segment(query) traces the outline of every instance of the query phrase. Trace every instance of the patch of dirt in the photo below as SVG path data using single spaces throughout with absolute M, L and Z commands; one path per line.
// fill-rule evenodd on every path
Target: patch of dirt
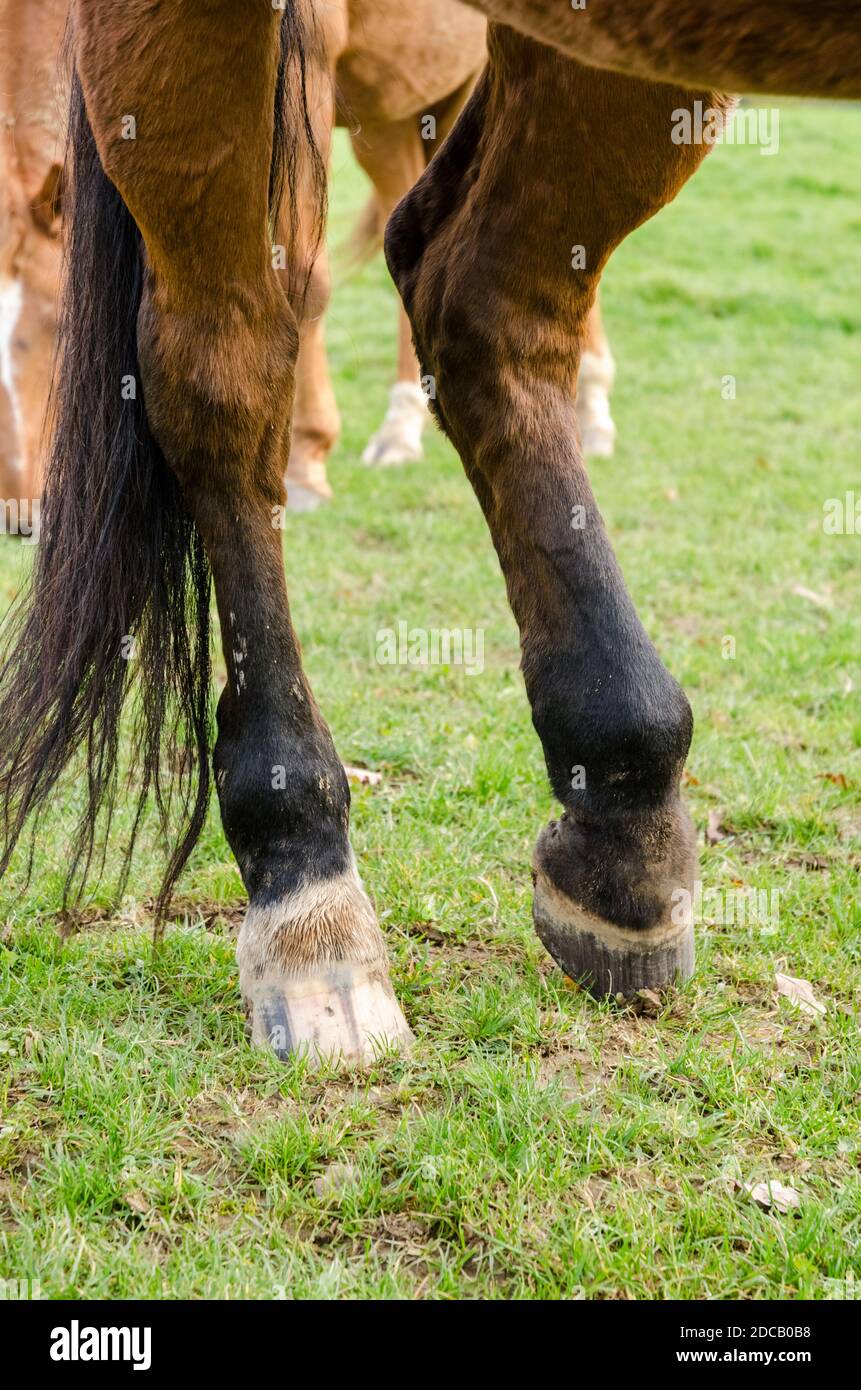
M 64 941 L 75 934 L 100 930 L 122 928 L 140 930 L 154 927 L 155 899 L 146 899 L 140 903 L 118 907 L 92 906 L 79 909 L 58 911 L 55 915 L 61 937 Z M 247 910 L 247 903 L 223 904 L 204 899 L 179 898 L 174 901 L 165 925 L 195 926 L 220 934 L 236 935 Z
M 569 1103 L 589 1098 L 600 1087 L 606 1084 L 607 1077 L 602 1064 L 596 1066 L 589 1053 L 581 1050 L 560 1050 L 540 1059 L 536 1082 L 541 1090 L 553 1085 L 557 1086 L 563 1101 Z

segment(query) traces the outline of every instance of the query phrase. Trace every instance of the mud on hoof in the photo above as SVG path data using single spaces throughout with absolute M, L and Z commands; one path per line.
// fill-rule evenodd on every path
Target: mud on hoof
M 658 991 L 690 978 L 694 967 L 694 941 L 691 903 L 696 861 L 693 833 L 685 810 L 679 805 L 648 840 L 655 859 L 645 868 L 638 848 L 621 853 L 609 842 L 603 848 L 590 844 L 591 834 L 566 817 L 550 824 L 539 838 L 533 862 L 534 893 L 533 918 L 538 937 L 565 973 L 598 997 L 633 998 L 643 987 Z
M 369 1063 L 391 1049 L 405 1050 L 413 1038 L 390 984 L 383 937 L 354 867 L 338 878 L 309 884 L 276 902 L 250 906 L 241 930 L 237 948 L 242 996 L 252 1042 L 272 1049 L 282 1061 L 293 1055 L 306 1055 L 311 1062 Z
M 391 389 L 389 407 L 380 428 L 371 438 L 362 455 L 362 461 L 367 465 L 388 466 L 423 458 L 422 435 L 428 416 L 427 398 L 419 386 L 409 382 L 396 382 Z

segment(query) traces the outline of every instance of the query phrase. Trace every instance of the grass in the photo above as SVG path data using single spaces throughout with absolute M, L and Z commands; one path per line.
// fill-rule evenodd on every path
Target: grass
M 858 1044 L 861 828 L 860 535 L 825 535 L 822 503 L 861 485 L 859 459 L 861 110 L 787 105 L 775 158 L 744 147 L 719 149 L 676 204 L 617 253 L 605 282 L 605 313 L 618 364 L 618 456 L 591 469 L 596 490 L 643 621 L 692 700 L 696 721 L 687 795 L 702 835 L 705 888 L 779 890 L 779 929 L 716 922 L 700 928 L 697 976 L 651 1017 L 590 1001 L 555 970 L 531 931 L 529 863 L 534 839 L 552 807 L 518 672 L 518 642 L 485 526 L 450 447 L 432 434 L 423 463 L 377 473 L 359 465 L 360 450 L 382 414 L 394 360 L 395 302 L 380 261 L 337 289 L 328 336 L 345 430 L 330 468 L 337 501 L 326 512 L 288 520 L 285 561 L 308 672 L 344 759 L 381 770 L 381 785 L 354 791 L 353 842 L 388 935 L 395 985 L 418 1039 L 409 1060 L 383 1060 L 367 1076 L 312 1075 L 251 1050 L 244 1041 L 232 950 L 242 886 L 214 813 L 183 883 L 179 916 L 154 964 L 146 908 L 158 884 L 157 846 L 142 852 L 127 900 L 113 905 L 109 874 L 79 932 L 57 926 L 66 828 L 78 794 L 73 778 L 40 835 L 30 889 L 18 861 L 3 886 L 0 1168 L 0 1276 L 38 1279 L 44 1297 L 838 1298 L 861 1289 L 861 1057 Z M 485 671 L 376 665 L 376 630 L 398 624 L 485 630 Z M 365 193 L 343 143 L 335 157 L 334 235 L 343 237 Z M 809 979 L 828 1012 L 813 1017 L 774 993 L 776 971 Z M 797 1189 L 801 1207 L 785 1214 L 760 1209 L 743 1186 L 772 1178 Z M 27 557 L 12 539 L 0 551 L 0 590 L 10 598 Z M 735 399 L 723 399 L 722 379 L 735 377 Z

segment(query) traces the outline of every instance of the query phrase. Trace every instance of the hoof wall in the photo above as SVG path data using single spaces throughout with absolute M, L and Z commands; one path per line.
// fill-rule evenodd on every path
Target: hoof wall
M 281 1061 L 298 1055 L 307 1057 L 310 1062 L 370 1063 L 391 1050 L 405 1051 L 413 1037 L 386 978 L 349 963 L 339 963 L 321 967 L 320 972 L 291 977 L 274 971 L 241 983 L 253 1042 L 273 1050 Z
M 585 426 L 582 432 L 582 446 L 584 456 L 588 458 L 612 458 L 615 451 L 615 427 L 605 428 Z
M 314 511 L 331 500 L 331 490 L 322 492 L 299 483 L 287 481 L 287 499 L 286 508 L 289 512 L 298 514 L 307 513 Z
M 620 997 L 625 1000 L 633 999 L 641 989 L 661 990 L 690 978 L 694 967 L 694 939 L 692 923 L 677 924 L 670 921 L 647 931 L 622 928 L 588 913 L 560 892 L 544 874 L 539 872 L 536 877 L 533 907 L 533 918 L 537 933 L 547 950 L 567 975 L 581 983 L 596 997 Z

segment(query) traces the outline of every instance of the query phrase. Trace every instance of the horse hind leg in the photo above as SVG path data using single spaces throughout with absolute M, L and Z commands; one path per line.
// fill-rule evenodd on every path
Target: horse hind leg
M 290 451 L 286 475 L 288 510 L 295 512 L 311 512 L 332 498 L 332 492 L 327 473 L 327 459 L 340 434 L 340 416 L 329 371 L 325 342 L 325 313 L 330 298 L 331 286 L 327 249 L 322 246 L 312 266 L 300 330 L 300 342 L 296 371 L 295 394 Z
M 331 276 L 327 246 L 324 239 L 311 254 L 309 271 L 300 304 L 299 351 L 295 372 L 295 393 L 289 455 L 286 473 L 288 511 L 309 513 L 329 501 L 333 495 L 327 472 L 327 460 L 340 435 L 340 415 L 329 371 L 325 337 L 325 318 L 331 295 Z M 306 97 L 314 138 L 321 158 L 328 166 L 335 113 L 334 66 L 348 39 L 348 18 L 345 4 L 336 2 L 315 18 L 316 52 L 306 66 Z M 297 228 L 298 258 L 314 244 L 315 192 L 304 168 L 300 169 Z M 292 202 L 288 188 L 279 215 L 279 242 L 289 242 Z M 295 264 L 282 270 L 282 279 L 288 291 Z
M 405 1044 L 410 1034 L 389 982 L 384 939 L 359 877 L 349 838 L 349 791 L 345 774 L 304 673 L 288 606 L 278 518 L 283 501 L 283 462 L 292 401 L 299 332 L 295 315 L 272 267 L 267 202 L 281 14 L 268 5 L 252 6 L 237 27 L 234 0 L 213 0 L 201 9 L 172 0 L 155 10 L 143 0 L 81 0 L 76 8 L 78 63 L 102 163 L 141 230 L 147 253 L 143 296 L 137 320 L 139 364 L 149 425 L 180 486 L 212 567 L 228 678 L 219 701 L 214 765 L 223 825 L 250 897 L 237 948 L 241 990 L 253 1039 L 279 1053 L 367 1060 L 381 1047 Z M 121 139 L 121 114 L 136 113 L 137 140 Z M 187 169 L 203 170 L 188 197 Z M 175 63 L 174 81 L 165 82 L 165 54 Z
M 421 387 L 419 368 L 413 347 L 409 322 L 399 301 L 398 306 L 398 337 L 396 379 L 389 392 L 389 402 L 383 421 L 368 441 L 361 459 L 367 465 L 390 466 L 423 458 L 422 434 L 428 417 L 427 400 Z M 373 204 L 365 221 L 376 220 L 381 234 L 390 213 L 425 168 L 425 153 L 416 118 L 374 127 L 365 127 L 352 139 L 355 156 L 374 186 Z
M 487 518 L 521 636 L 522 670 L 553 791 L 565 809 L 539 836 L 533 861 L 534 919 L 539 936 L 563 969 L 600 995 L 633 994 L 689 975 L 693 963 L 692 902 L 697 859 L 694 832 L 678 788 L 693 729 L 690 706 L 646 635 L 624 583 L 583 467 L 570 382 L 586 341 L 586 323 L 604 264 L 619 241 L 673 197 L 701 160 L 703 148 L 674 145 L 669 137 L 673 109 L 711 93 L 686 93 L 589 70 L 509 30 L 490 26 L 489 65 L 453 132 L 388 224 L 386 254 L 411 319 L 422 366 L 436 381 L 435 413 L 458 450 Z

